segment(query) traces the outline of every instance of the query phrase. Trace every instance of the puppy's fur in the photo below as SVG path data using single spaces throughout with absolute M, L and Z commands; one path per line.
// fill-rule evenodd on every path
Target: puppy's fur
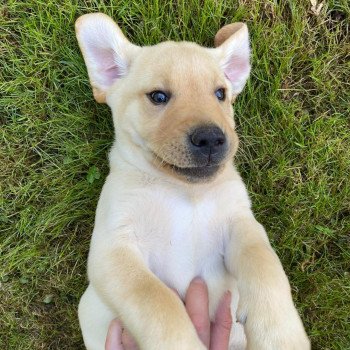
M 302 350 L 311 348 L 298 314 L 293 304 L 289 284 L 280 262 L 269 243 L 264 229 L 254 218 L 246 188 L 231 161 L 238 147 L 231 103 L 243 88 L 250 72 L 248 31 L 246 25 L 238 23 L 223 27 L 215 37 L 216 48 L 208 49 L 189 42 L 164 42 L 154 46 L 138 47 L 129 42 L 109 16 L 97 13 L 81 16 L 76 23 L 76 33 L 86 64 L 95 99 L 108 104 L 112 110 L 116 139 L 110 153 L 110 170 L 99 200 L 88 262 L 89 286 L 79 302 L 79 318 L 86 347 L 90 350 L 103 350 L 108 324 L 117 316 L 135 338 L 141 349 L 189 350 L 204 349 L 181 301 L 168 287 L 175 288 L 183 298 L 191 279 L 200 275 L 208 284 L 210 300 L 210 312 L 212 317 L 220 298 L 227 289 L 232 291 L 233 328 L 230 349 L 281 350 Z M 196 158 L 193 152 L 202 151 L 201 144 L 193 141 L 194 132 L 205 126 L 211 133 L 213 124 L 224 136 L 225 148 L 216 159 L 211 151 Z M 167 103 L 154 104 L 149 93 L 161 90 L 171 97 Z M 225 89 L 226 99 L 218 99 L 215 93 L 220 88 Z

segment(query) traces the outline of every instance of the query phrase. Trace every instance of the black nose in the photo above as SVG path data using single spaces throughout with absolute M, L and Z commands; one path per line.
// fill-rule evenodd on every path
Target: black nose
M 209 163 L 217 164 L 225 155 L 227 150 L 227 144 L 225 135 L 219 127 L 215 126 L 200 126 L 193 130 L 190 136 L 190 147 L 193 155 L 198 162 L 202 163 L 206 161 Z
M 206 126 L 204 127 L 200 127 L 194 130 L 190 137 L 191 137 L 191 141 L 193 145 L 205 149 L 210 148 L 217 149 L 224 145 L 226 141 L 225 135 L 220 128 L 215 126 L 211 127 Z

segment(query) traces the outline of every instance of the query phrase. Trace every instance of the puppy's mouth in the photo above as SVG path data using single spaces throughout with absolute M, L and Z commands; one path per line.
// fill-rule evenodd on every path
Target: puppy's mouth
M 186 178 L 187 181 L 194 182 L 209 179 L 213 177 L 217 173 L 221 165 L 208 163 L 208 164 L 202 166 L 184 167 L 180 167 L 174 164 L 165 161 L 162 157 L 158 156 L 155 152 L 152 152 L 153 156 L 158 167 L 159 166 L 176 174 Z
M 174 171 L 178 173 L 179 174 L 186 176 L 188 178 L 201 180 L 199 179 L 205 179 L 210 178 L 216 174 L 220 167 L 219 165 L 211 165 L 210 164 L 200 167 L 184 168 L 178 167 L 174 165 L 170 165 Z

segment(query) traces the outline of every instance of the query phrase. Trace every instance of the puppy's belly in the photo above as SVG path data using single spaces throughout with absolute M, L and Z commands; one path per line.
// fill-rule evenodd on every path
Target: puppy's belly
M 224 265 L 224 252 L 228 237 L 226 223 L 230 210 L 225 206 L 219 206 L 215 199 L 210 196 L 199 201 L 194 202 L 185 197 L 166 190 L 159 191 L 145 189 L 135 197 L 132 206 L 133 210 L 132 217 L 138 219 L 132 221 L 137 244 L 144 257 L 149 269 L 168 286 L 177 290 L 183 298 L 192 279 L 198 276 L 202 277 L 207 283 L 209 288 L 211 301 L 210 305 L 216 306 L 217 302 L 226 290 L 233 288 L 233 277 L 228 275 Z
M 211 320 L 214 321 L 218 304 L 223 295 L 227 290 L 231 290 L 232 299 L 231 303 L 232 325 L 229 350 L 242 350 L 246 349 L 246 337 L 244 331 L 243 325 L 238 322 L 236 316 L 239 299 L 239 294 L 236 281 L 232 276 L 227 273 L 223 261 L 222 255 L 217 252 L 211 252 L 211 255 L 203 256 L 197 261 L 195 255 L 175 254 L 182 249 L 182 253 L 188 253 L 185 246 L 180 245 L 179 247 L 173 247 L 173 249 L 165 249 L 162 254 L 151 254 L 149 259 L 150 265 L 150 269 L 168 286 L 177 290 L 183 300 L 190 283 L 193 278 L 199 276 L 203 278 L 207 283 L 209 295 L 209 311 Z
M 182 299 L 184 299 L 186 292 L 191 281 L 196 277 L 201 277 L 206 283 L 208 287 L 210 303 L 209 304 L 211 318 L 213 318 L 219 301 L 225 292 L 229 289 L 234 297 L 232 301 L 232 310 L 234 315 L 235 313 L 238 302 L 238 291 L 236 288 L 235 281 L 226 271 L 221 258 L 217 256 L 208 257 L 202 260 L 201 264 L 194 265 L 191 257 L 183 257 L 176 261 L 176 257 L 172 256 L 168 256 L 168 258 L 160 262 L 159 258 L 154 260 L 150 257 L 150 270 L 169 287 L 178 291 Z

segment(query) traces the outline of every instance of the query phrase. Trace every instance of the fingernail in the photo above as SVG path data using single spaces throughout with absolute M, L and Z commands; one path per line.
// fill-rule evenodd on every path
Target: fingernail
M 121 322 L 117 319 L 116 318 L 112 320 L 110 324 L 110 326 L 114 328 L 115 327 L 122 327 L 122 326 Z
M 204 280 L 202 278 L 198 276 L 194 278 L 191 283 L 200 284 L 205 284 Z
M 231 291 L 227 290 L 224 294 L 225 303 L 229 304 L 231 303 L 232 295 Z

